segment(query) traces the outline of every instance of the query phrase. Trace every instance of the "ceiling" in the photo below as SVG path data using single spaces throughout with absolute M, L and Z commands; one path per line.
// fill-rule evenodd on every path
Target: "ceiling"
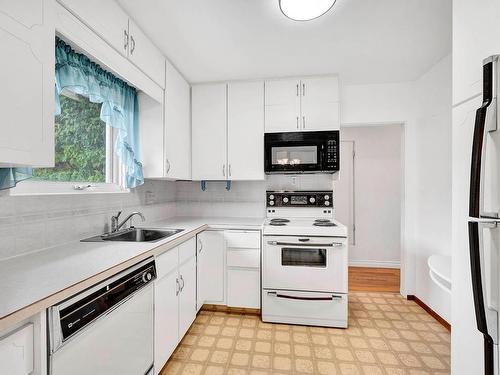
M 191 83 L 224 80 L 339 73 L 345 83 L 385 83 L 415 80 L 451 51 L 451 0 L 338 0 L 330 12 L 320 18 L 306 22 L 292 21 L 281 14 L 277 0 L 118 0 L 125 10 Z

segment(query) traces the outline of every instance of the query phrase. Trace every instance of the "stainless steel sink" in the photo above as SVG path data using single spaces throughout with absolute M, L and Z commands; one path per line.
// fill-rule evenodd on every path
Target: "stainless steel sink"
M 81 240 L 83 242 L 94 242 L 113 241 L 136 242 L 154 242 L 174 235 L 184 230 L 182 229 L 161 229 L 139 228 L 135 228 L 133 227 L 113 233 L 110 233 L 96 236 Z

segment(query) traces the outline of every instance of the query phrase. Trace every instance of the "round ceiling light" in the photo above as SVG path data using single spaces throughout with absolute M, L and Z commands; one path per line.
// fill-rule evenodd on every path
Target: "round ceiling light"
M 306 21 L 314 19 L 319 17 L 323 15 L 329 11 L 333 6 L 337 0 L 279 0 L 280 9 L 285 16 L 293 20 L 300 21 Z

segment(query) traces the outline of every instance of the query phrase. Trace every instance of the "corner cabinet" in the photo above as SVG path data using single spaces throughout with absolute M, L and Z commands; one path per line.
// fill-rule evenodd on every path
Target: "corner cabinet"
M 2 47 L 2 68 L 0 72 L 0 80 L 4 89 L 0 93 L 0 101 L 2 105 L 2 135 L 0 139 L 0 167 L 21 166 L 52 167 L 54 163 L 54 73 L 55 60 L 54 53 L 55 35 L 54 4 L 53 0 L 24 0 L 20 1 L 0 1 L 0 43 Z
M 197 235 L 197 282 L 198 286 L 197 301 L 197 311 L 201 308 L 204 303 L 215 304 L 225 304 L 225 256 L 224 231 L 205 231 Z
M 263 149 L 264 119 L 264 87 L 263 82 L 240 82 L 234 83 L 205 84 L 193 86 L 192 91 L 192 180 L 264 180 Z
M 167 59 L 166 64 L 165 98 L 164 102 L 165 140 L 165 177 L 173 179 L 186 180 L 191 180 L 191 88 L 189 84 Z
M 340 129 L 340 112 L 339 81 L 337 76 L 298 78 L 270 80 L 265 82 L 265 132 L 308 131 L 335 130 Z
M 198 285 L 197 304 L 198 311 L 205 304 L 225 305 L 240 308 L 260 308 L 260 292 L 261 232 L 257 230 L 208 230 L 197 235 L 197 281 Z

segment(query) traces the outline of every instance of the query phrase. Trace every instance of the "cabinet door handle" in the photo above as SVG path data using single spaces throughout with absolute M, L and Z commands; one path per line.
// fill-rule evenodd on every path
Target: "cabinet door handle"
M 296 87 L 296 95 L 298 98 L 299 94 L 299 84 L 297 84 Z
M 198 253 L 201 253 L 203 249 L 203 243 L 201 239 L 198 239 L 198 243 L 199 247 Z
M 184 288 L 185 284 L 185 283 L 183 279 L 182 275 L 180 275 L 180 281 L 182 281 L 182 286 L 180 288 L 180 292 L 182 292 Z
M 296 120 L 296 126 L 298 130 L 299 128 L 299 118 L 297 115 Z
M 131 34 L 130 37 L 131 45 L 130 54 L 133 54 L 135 50 L 135 46 L 136 46 L 135 40 Z
M 231 164 L 229 164 L 228 171 L 229 177 L 231 177 Z
M 125 28 L 124 33 L 124 50 L 127 50 L 129 42 L 129 36 L 127 31 Z
M 227 165 L 223 164 L 222 173 L 223 171 L 223 175 L 225 178 L 226 175 L 225 170 L 226 166 Z
M 305 98 L 306 93 L 305 88 L 305 83 L 303 83 L 302 86 L 302 94 Z
M 166 162 L 167 165 L 166 174 L 168 174 L 171 168 L 171 165 L 169 160 L 167 157 Z
M 179 280 L 180 279 L 176 278 L 176 296 L 178 296 L 180 291 L 180 285 Z
M 302 118 L 303 122 L 302 120 L 303 124 L 303 129 L 307 128 L 306 127 L 306 123 L 305 116 L 303 116 Z

